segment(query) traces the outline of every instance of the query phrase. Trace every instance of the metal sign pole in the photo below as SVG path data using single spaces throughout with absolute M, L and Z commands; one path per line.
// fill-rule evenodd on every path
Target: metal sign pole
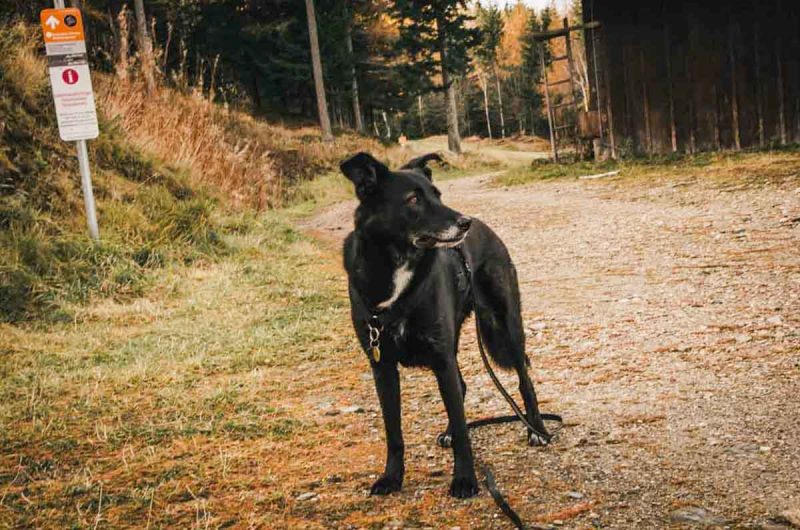
M 84 198 L 88 229 L 91 237 L 95 240 L 99 240 L 99 230 L 96 213 L 96 206 L 93 191 L 87 145 L 86 140 L 76 140 L 77 153 L 81 176 L 82 189 Z
M 88 227 L 90 235 L 94 240 L 99 240 L 99 230 L 96 212 L 96 207 L 91 179 L 91 173 L 89 161 L 88 150 L 86 140 L 76 140 L 77 154 L 81 176 L 81 183 L 85 206 Z M 65 4 L 64 0 L 54 0 L 54 7 L 57 9 L 65 9 Z

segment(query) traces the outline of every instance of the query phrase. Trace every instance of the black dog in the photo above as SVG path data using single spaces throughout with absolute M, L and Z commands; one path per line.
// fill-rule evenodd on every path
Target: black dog
M 367 153 L 360 153 L 341 163 L 341 171 L 353 182 L 360 203 L 355 214 L 355 229 L 344 242 L 344 264 L 348 274 L 352 321 L 360 342 L 369 357 L 384 420 L 387 446 L 387 459 L 384 474 L 372 485 L 371 494 L 386 494 L 401 489 L 404 475 L 404 445 L 402 437 L 398 365 L 431 367 L 435 375 L 450 422 L 437 441 L 443 448 L 452 445 L 454 453 L 454 471 L 450 495 L 461 498 L 476 495 L 478 488 L 464 410 L 466 387 L 456 360 L 461 325 L 474 308 L 483 339 L 492 358 L 500 367 L 516 369 L 528 420 L 540 433 L 529 432 L 530 445 L 545 445 L 549 439 L 540 415 L 534 388 L 528 375 L 517 276 L 505 245 L 490 228 L 443 205 L 440 191 L 433 185 L 427 161 L 440 159 L 435 153 L 414 159 L 397 171 L 393 171 Z

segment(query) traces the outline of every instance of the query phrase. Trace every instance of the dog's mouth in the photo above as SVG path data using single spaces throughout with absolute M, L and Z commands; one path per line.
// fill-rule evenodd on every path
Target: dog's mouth
M 462 243 L 466 237 L 468 231 L 461 231 L 460 229 L 456 235 L 451 235 L 450 230 L 449 230 L 444 233 L 435 235 L 431 234 L 425 234 L 416 236 L 412 239 L 412 243 L 419 248 L 450 248 L 455 247 Z

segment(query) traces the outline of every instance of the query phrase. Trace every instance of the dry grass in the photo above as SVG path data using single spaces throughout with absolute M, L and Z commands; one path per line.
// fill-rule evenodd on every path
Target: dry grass
M 285 204 L 298 182 L 311 179 L 334 168 L 347 153 L 359 150 L 383 151 L 376 141 L 350 134 L 339 135 L 333 145 L 321 142 L 318 129 L 311 127 L 292 129 L 275 126 L 216 104 L 197 91 L 181 92 L 161 85 L 152 95 L 147 95 L 142 81 L 100 76 L 98 80 L 99 105 L 113 125 L 118 125 L 136 146 L 174 164 L 189 168 L 193 179 L 200 184 L 218 189 L 231 199 L 233 204 L 261 209 L 276 207 Z

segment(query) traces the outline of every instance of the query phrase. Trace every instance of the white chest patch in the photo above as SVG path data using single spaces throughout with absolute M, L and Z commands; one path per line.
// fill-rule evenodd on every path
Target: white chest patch
M 410 282 L 413 276 L 413 270 L 408 267 L 408 263 L 404 263 L 403 265 L 396 269 L 393 275 L 393 290 L 390 298 L 378 304 L 377 308 L 384 310 L 392 306 L 402 294 Z

